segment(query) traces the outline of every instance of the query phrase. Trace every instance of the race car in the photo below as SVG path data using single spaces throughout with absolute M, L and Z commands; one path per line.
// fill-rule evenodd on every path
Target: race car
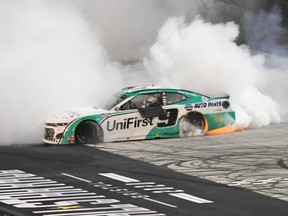
M 175 88 L 159 87 L 153 85 L 151 86 L 137 86 L 124 88 L 119 92 L 115 94 L 111 101 L 102 109 L 94 107 L 73 110 L 65 113 L 65 115 L 55 116 L 49 119 L 45 123 L 45 133 L 43 142 L 49 144 L 93 144 L 101 142 L 108 142 L 134 140 L 169 138 L 187 137 L 205 134 L 228 132 L 232 131 L 235 123 L 235 113 L 230 106 L 229 95 L 223 94 L 216 96 L 211 96 L 198 93 L 188 90 Z

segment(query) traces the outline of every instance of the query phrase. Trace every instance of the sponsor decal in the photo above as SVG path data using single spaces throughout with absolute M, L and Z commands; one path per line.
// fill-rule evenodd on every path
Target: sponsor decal
M 221 114 L 215 114 L 214 117 L 214 121 L 218 123 L 223 122 L 223 115 Z
M 193 109 L 193 105 L 191 104 L 186 104 L 188 105 L 184 105 L 186 106 L 184 107 L 187 111 L 191 111 Z
M 224 101 L 222 104 L 223 108 L 226 109 L 230 106 L 230 103 L 228 101 Z
M 123 120 L 125 121 L 120 121 L 118 122 L 117 120 L 109 121 L 107 123 L 107 129 L 108 131 L 121 130 L 132 128 L 145 127 L 149 125 L 153 125 L 153 118 L 149 118 L 139 119 L 136 117 L 130 117 L 132 118 L 127 118 Z
M 205 102 L 201 103 L 198 103 L 194 105 L 194 108 L 206 108 L 207 107 L 207 103 Z
M 209 102 L 205 102 L 194 104 L 194 108 L 199 108 L 214 107 L 218 107 L 222 105 L 222 101 L 211 101 Z
M 213 102 L 208 102 L 208 107 L 217 107 L 222 105 L 222 101 L 217 101 Z

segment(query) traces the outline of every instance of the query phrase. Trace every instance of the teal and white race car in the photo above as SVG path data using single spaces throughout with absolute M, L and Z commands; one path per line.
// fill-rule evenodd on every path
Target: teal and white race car
M 211 96 L 201 94 L 188 90 L 173 88 L 164 88 L 153 86 L 137 86 L 135 87 L 128 87 L 115 94 L 111 102 L 101 109 L 95 107 L 80 109 L 68 112 L 64 115 L 60 116 L 55 116 L 45 122 L 45 133 L 43 141 L 48 144 L 91 144 L 103 142 L 166 138 L 191 137 L 196 135 L 224 133 L 233 131 L 235 122 L 235 112 L 230 108 L 229 95 Z

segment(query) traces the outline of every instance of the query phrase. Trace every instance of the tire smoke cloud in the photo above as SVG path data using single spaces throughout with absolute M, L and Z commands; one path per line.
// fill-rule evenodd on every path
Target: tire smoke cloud
M 148 71 L 156 77 L 158 82 L 187 87 L 196 91 L 212 94 L 216 92 L 226 92 L 230 94 L 232 103 L 236 113 L 237 124 L 245 128 L 249 126 L 254 127 L 259 127 L 279 122 L 280 118 L 277 108 L 277 103 L 268 95 L 263 94 L 257 86 L 263 77 L 266 70 L 264 64 L 264 57 L 259 55 L 252 55 L 247 46 L 239 46 L 234 42 L 239 33 L 238 26 L 233 23 L 224 23 L 214 24 L 208 23 L 200 18 L 196 18 L 192 23 L 186 24 L 183 17 L 179 18 L 170 18 L 159 31 L 157 42 L 150 49 L 149 56 L 144 62 Z
M 1 144 L 34 143 L 41 143 L 44 131 L 43 126 L 45 118 L 53 113 L 79 106 L 97 105 L 121 86 L 125 77 L 125 69 L 121 75 L 120 68 L 117 64 L 110 61 L 105 51 L 99 42 L 98 36 L 76 7 L 68 1 L 48 1 L 44 0 L 38 1 L 28 0 L 22 1 L 12 0 L 0 1 L 0 96 L 1 100 L 0 117 L 0 130 Z
M 287 60 L 288 56 L 288 31 L 287 26 L 283 25 L 283 12 L 279 6 L 275 5 L 268 11 L 261 11 L 256 14 L 249 12 L 245 12 L 242 19 L 242 24 L 247 43 L 253 52 L 260 52 L 265 58 L 265 65 L 260 76 L 262 77 L 258 84 L 259 89 L 265 94 L 273 98 L 277 103 L 280 116 L 283 121 L 288 121 L 288 114 L 287 109 L 288 103 L 286 99 L 288 91 L 288 86 L 286 81 L 288 78 L 288 64 Z

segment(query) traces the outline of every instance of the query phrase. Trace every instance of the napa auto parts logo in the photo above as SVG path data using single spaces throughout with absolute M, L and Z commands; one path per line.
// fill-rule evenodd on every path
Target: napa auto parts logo
M 218 101 L 214 102 L 206 102 L 198 103 L 194 105 L 194 108 L 199 108 L 214 107 L 218 107 L 222 105 L 222 101 Z
M 188 111 L 191 111 L 193 108 L 196 109 L 204 108 L 209 107 L 209 108 L 212 107 L 218 108 L 216 107 L 221 107 L 221 106 L 226 109 L 230 106 L 230 103 L 227 101 L 212 101 L 208 102 L 204 102 L 193 104 L 189 104 L 185 105 L 185 109 Z

